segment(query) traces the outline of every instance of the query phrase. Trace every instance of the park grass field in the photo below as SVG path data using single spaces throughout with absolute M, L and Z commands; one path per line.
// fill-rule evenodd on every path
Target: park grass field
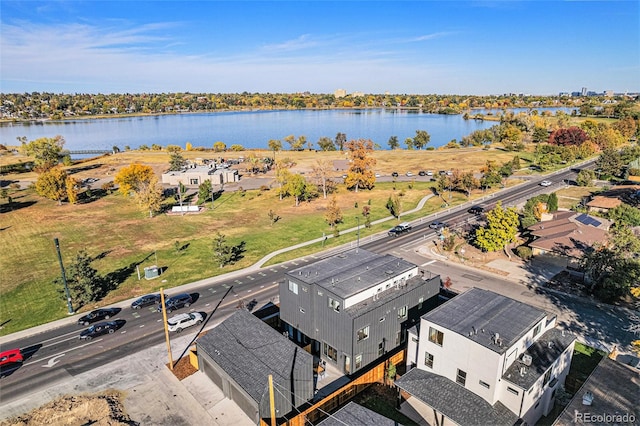
M 79 307 L 84 311 L 158 290 L 161 286 L 169 288 L 250 266 L 272 251 L 331 234 L 333 230 L 325 223 L 324 216 L 329 199 L 319 198 L 296 207 L 292 198 L 279 199 L 274 189 L 225 192 L 201 214 L 178 216 L 162 214 L 150 219 L 133 201 L 116 193 L 104 195 L 89 202 L 74 205 L 57 203 L 37 196 L 32 188 L 12 191 L 12 207 L 2 206 L 0 236 L 3 254 L 0 258 L 0 310 L 4 324 L 0 336 L 67 316 L 67 308 L 60 290 L 53 282 L 61 274 L 53 239 L 59 238 L 64 264 L 68 267 L 81 249 L 96 259 L 92 264 L 101 275 L 109 277 L 118 284 L 106 297 L 95 305 Z M 403 174 L 407 171 L 460 169 L 477 172 L 489 159 L 501 163 L 511 160 L 517 154 L 496 149 L 456 149 L 427 151 L 375 151 L 376 170 L 388 176 L 393 170 Z M 378 182 L 373 190 L 354 193 L 339 184 L 336 195 L 344 220 L 339 229 L 355 227 L 365 205 L 370 205 L 372 221 L 390 216 L 384 205 L 393 193 L 401 195 L 402 211 L 413 209 L 421 199 L 432 192 L 433 182 L 412 181 Z M 93 176 L 102 177 L 115 174 L 120 167 L 133 163 L 149 164 L 159 174 L 169 166 L 167 152 L 128 151 L 102 157 L 71 166 L 77 178 Z M 289 158 L 293 171 L 308 172 L 318 160 L 345 159 L 344 152 L 284 151 L 275 154 L 279 159 Z M 213 239 L 217 232 L 223 233 L 230 245 L 242 245 L 244 252 L 236 263 L 221 268 L 213 262 Z M 165 269 L 161 279 L 138 281 L 137 266 L 144 277 L 143 268 L 155 264 Z M 408 221 L 441 209 L 442 201 L 434 196 L 420 212 L 402 218 Z M 321 250 L 323 245 L 317 244 L 273 258 L 272 263 Z M 355 232 L 327 240 L 324 248 L 342 244 L 356 239 Z M 390 222 L 359 231 L 361 239 L 392 226 Z M 222 153 L 184 152 L 185 158 L 216 158 Z M 228 153 L 232 157 L 255 155 L 259 157 L 275 155 L 270 151 Z M 12 181 L 36 179 L 31 173 L 2 177 Z M 467 201 L 466 196 L 453 192 L 452 205 Z M 268 214 L 271 209 L 281 218 L 272 225 Z M 482 195 L 479 191 L 472 194 L 472 199 Z M 521 158 L 530 154 L 518 153 Z

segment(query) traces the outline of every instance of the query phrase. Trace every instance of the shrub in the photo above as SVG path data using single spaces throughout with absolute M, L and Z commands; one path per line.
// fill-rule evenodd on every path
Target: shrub
M 532 250 L 530 247 L 526 246 L 520 246 L 516 248 L 516 255 L 522 259 L 527 260 L 531 259 L 533 255 Z

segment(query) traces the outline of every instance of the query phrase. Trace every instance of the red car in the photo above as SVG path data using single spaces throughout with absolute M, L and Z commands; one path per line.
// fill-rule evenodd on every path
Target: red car
M 23 363 L 23 357 L 19 349 L 12 349 L 4 352 L 0 352 L 0 366 L 9 365 L 13 363 Z

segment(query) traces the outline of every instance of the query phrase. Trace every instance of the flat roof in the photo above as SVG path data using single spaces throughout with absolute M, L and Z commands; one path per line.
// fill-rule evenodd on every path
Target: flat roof
M 349 250 L 336 255 L 290 271 L 286 275 L 310 285 L 314 284 L 344 299 L 359 293 L 364 290 L 375 286 L 401 274 L 417 268 L 417 265 L 391 255 L 382 255 L 359 248 Z
M 472 288 L 422 316 L 422 318 L 446 329 L 457 333 L 495 352 L 502 354 L 519 339 L 546 316 L 545 312 L 532 306 L 484 289 Z M 497 343 L 495 339 L 496 334 L 499 338 Z

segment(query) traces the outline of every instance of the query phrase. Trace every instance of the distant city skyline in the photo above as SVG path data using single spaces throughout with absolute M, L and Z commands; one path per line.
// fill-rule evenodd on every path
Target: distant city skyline
M 177 92 L 212 93 L 332 93 L 341 88 L 350 93 L 496 95 L 508 93 L 542 95 L 579 91 L 584 87 L 596 92 L 640 93 L 640 3 L 636 1 L 475 1 L 371 1 L 198 1 L 194 2 L 30 1 L 3 0 L 0 4 L 0 93 L 44 92 L 65 93 L 160 93 Z

